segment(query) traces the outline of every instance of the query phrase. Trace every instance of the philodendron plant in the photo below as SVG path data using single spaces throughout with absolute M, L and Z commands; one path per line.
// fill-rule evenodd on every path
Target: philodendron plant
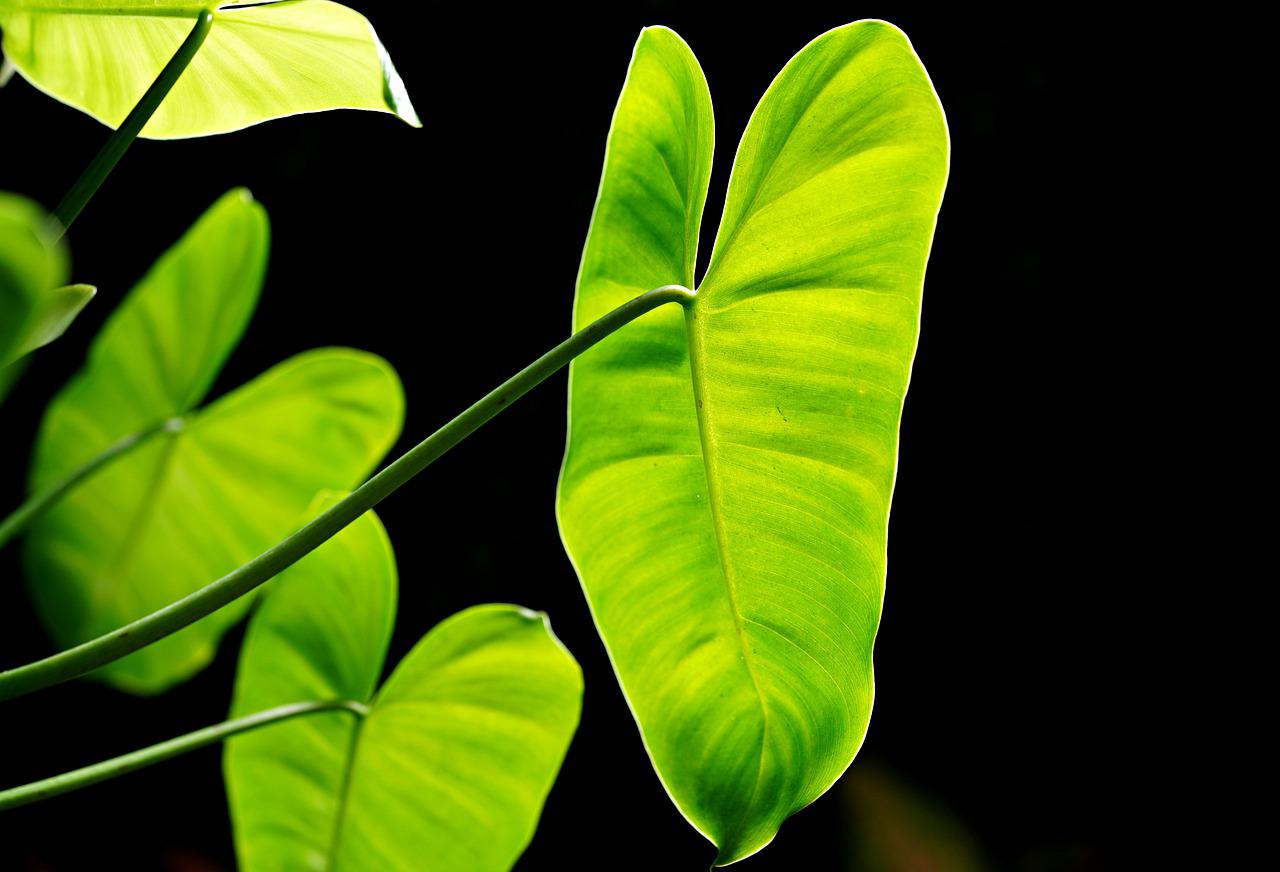
M 229 721 L 81 770 L 0 792 L 0 810 L 65 792 L 220 740 L 241 868 L 507 870 L 527 844 L 578 722 L 582 676 L 542 615 L 512 605 L 477 605 L 434 627 L 379 686 L 395 612 L 396 570 L 391 544 L 371 508 L 514 401 L 570 361 L 570 422 L 556 508 L 562 536 L 657 775 L 680 811 L 729 865 L 765 847 L 786 818 L 824 793 L 850 764 L 866 733 L 873 697 L 872 656 L 885 579 L 885 546 L 901 413 L 917 337 L 923 276 L 948 168 L 948 135 L 938 98 L 904 34 L 882 21 L 859 21 L 820 35 L 787 64 L 759 102 L 739 145 L 709 266 L 699 281 L 694 272 L 715 141 L 710 94 L 695 56 L 672 30 L 648 27 L 639 37 L 609 134 L 602 179 L 578 276 L 573 335 L 366 481 L 401 429 L 404 397 L 391 366 L 366 352 L 329 348 L 299 354 L 211 404 L 204 396 L 253 315 L 269 249 L 266 212 L 243 190 L 224 196 L 150 269 L 107 321 L 83 368 L 51 402 L 39 431 L 28 500 L 0 524 L 0 546 L 24 532 L 28 586 L 60 653 L 0 673 L 0 700 L 87 675 L 130 693 L 158 694 L 202 669 L 256 592 Z M 7 58 L 32 84 L 118 128 L 52 218 L 19 197 L 0 197 L 0 395 L 36 349 L 63 332 L 93 289 L 69 285 L 62 235 L 134 138 L 216 134 L 286 114 L 342 107 L 385 110 L 417 124 L 402 83 L 364 18 L 325 0 L 208 8 L 179 0 L 0 0 Z

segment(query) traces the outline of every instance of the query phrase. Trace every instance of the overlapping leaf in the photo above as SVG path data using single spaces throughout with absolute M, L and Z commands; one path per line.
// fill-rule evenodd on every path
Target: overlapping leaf
M 883 22 L 865 21 L 838 28 L 816 39 L 787 64 L 756 108 L 739 147 L 711 263 L 691 305 L 655 311 L 574 362 L 571 377 L 571 423 L 557 506 L 562 533 L 659 776 L 685 817 L 718 846 L 720 865 L 746 857 L 770 842 L 782 821 L 823 793 L 850 763 L 865 734 L 873 697 L 872 654 L 885 578 L 885 544 L 900 415 L 916 342 L 923 275 L 947 171 L 948 145 L 944 116 L 925 72 L 903 33 Z M 712 151 L 712 117 L 705 79 L 688 47 L 671 31 L 649 28 L 641 34 L 610 133 L 604 175 L 579 275 L 575 328 L 647 289 L 675 282 L 690 287 Z
M 144 137 L 166 139 L 222 133 L 287 115 L 343 108 L 389 112 L 418 127 L 419 122 L 400 78 L 368 21 L 356 11 L 328 0 L 271 0 L 254 4 L 215 4 L 214 22 L 205 43 L 142 133 Z M 208 4 L 186 0 L 0 0 L 0 26 L 5 54 L 21 74 L 40 89 L 116 128 L 178 49 Z
M 242 652 L 232 713 L 234 717 L 292 702 L 341 699 L 370 703 L 370 713 L 359 721 L 346 712 L 307 717 L 230 740 L 224 765 L 240 866 L 244 872 L 282 869 L 494 872 L 509 869 L 527 845 L 578 722 L 583 684 L 576 664 L 551 633 L 545 617 L 507 604 L 480 606 L 455 615 L 431 630 L 398 666 L 382 689 L 375 694 L 394 618 L 397 574 L 390 544 L 375 516 L 369 513 L 281 576 L 252 620 Z
M 58 338 L 94 294 L 94 288 L 84 285 L 63 286 L 70 268 L 65 246 L 46 235 L 47 216 L 37 205 L 17 195 L 0 192 L 0 401 L 20 370 L 18 361 L 32 351 Z
M 399 435 L 404 398 L 396 374 L 384 360 L 358 351 L 330 348 L 297 355 L 205 408 L 198 408 L 253 312 L 260 290 L 269 246 L 266 213 L 243 191 L 233 191 L 216 203 L 150 271 L 115 312 L 93 344 L 86 367 L 53 399 L 40 429 L 31 481 L 33 492 L 51 485 L 125 436 L 171 421 L 173 425 L 91 477 L 34 524 L 27 539 L 26 563 L 29 588 L 44 622 L 60 646 L 74 645 L 165 606 L 241 565 L 298 528 L 319 489 L 351 489 L 369 473 Z M 242 600 L 106 668 L 97 675 L 131 692 L 155 693 L 191 675 L 211 660 L 218 638 L 246 609 Z

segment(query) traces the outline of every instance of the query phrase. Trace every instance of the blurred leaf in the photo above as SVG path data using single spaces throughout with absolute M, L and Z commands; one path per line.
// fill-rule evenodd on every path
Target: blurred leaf
M 65 246 L 45 236 L 47 216 L 35 203 L 15 195 L 0 191 L 0 400 L 22 371 L 15 364 L 19 359 L 59 337 L 96 292 L 85 284 L 59 288 L 66 280 L 69 264 Z
M 15 357 L 23 356 L 53 341 L 61 336 L 84 307 L 96 295 L 96 288 L 81 283 L 52 289 L 40 295 L 29 317 L 25 338 L 16 349 Z
M 142 132 L 143 137 L 166 139 L 223 133 L 284 116 L 341 108 L 389 112 L 416 126 L 420 124 L 400 78 L 368 21 L 356 11 L 327 0 L 271 1 L 249 5 L 216 4 L 213 28 L 194 60 Z M 3 48 L 9 61 L 37 88 L 113 127 L 117 127 L 166 65 L 209 4 L 187 0 L 0 0 L 0 27 L 4 32 Z
M 269 246 L 266 212 L 243 191 L 233 191 L 218 201 L 148 273 L 107 322 L 91 348 L 87 365 L 51 402 L 39 433 L 31 482 L 33 493 L 56 482 L 121 438 L 178 417 L 183 420 L 95 474 L 34 523 L 27 537 L 26 562 L 29 587 L 42 618 L 59 645 L 72 646 L 158 609 L 215 580 L 271 546 L 300 525 L 317 490 L 348 489 L 363 480 L 397 438 L 403 418 L 403 396 L 397 376 L 383 359 L 346 349 L 317 350 L 293 357 L 203 409 L 198 408 L 252 315 L 261 287 Z M 244 599 L 96 673 L 119 688 L 153 694 L 191 676 L 211 660 L 220 636 L 249 606 Z
M 278 578 L 252 620 L 241 653 L 232 717 L 295 701 L 343 699 L 371 702 L 371 713 L 359 722 L 346 712 L 307 717 L 230 740 L 223 760 L 241 870 L 247 871 L 288 869 L 507 870 L 527 845 L 579 719 L 582 685 L 578 666 L 551 633 L 544 617 L 507 604 L 471 608 L 437 625 L 406 657 L 375 697 L 394 618 L 397 574 L 390 543 L 375 516 L 369 513 Z
M 865 735 L 873 697 L 872 654 L 884 585 L 886 532 L 901 410 L 916 342 L 923 274 L 947 172 L 948 140 L 943 113 L 926 74 L 904 34 L 881 21 L 842 26 L 817 38 L 788 63 L 757 106 L 735 158 L 722 222 L 707 275 L 684 314 L 670 307 L 653 312 L 575 361 L 571 373 L 571 423 L 558 504 L 562 534 L 660 779 L 686 818 L 718 846 L 720 865 L 743 859 L 769 843 L 784 819 L 825 792 L 851 762 Z M 689 48 L 667 29 L 646 29 L 640 37 L 611 130 L 603 178 L 579 277 L 574 325 L 579 328 L 645 290 L 673 282 L 692 287 L 697 238 L 711 161 L 712 117 L 705 81 Z
M 974 837 L 963 823 L 941 802 L 914 789 L 883 768 L 860 763 L 842 781 L 841 790 L 846 798 L 853 826 L 848 830 L 853 858 L 849 868 L 858 872 L 984 872 L 988 867 Z

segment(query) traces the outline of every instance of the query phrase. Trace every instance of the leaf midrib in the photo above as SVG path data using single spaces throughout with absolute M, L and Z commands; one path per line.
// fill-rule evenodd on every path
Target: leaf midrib
M 330 872 L 335 872 L 337 859 L 349 804 L 350 790 L 358 751 L 361 743 L 362 729 L 366 721 L 373 714 L 373 703 L 365 703 L 370 706 L 368 713 L 358 718 L 353 726 L 344 761 L 344 767 L 333 824 L 333 828 L 326 857 L 326 869 Z
M 710 429 L 709 414 L 705 400 L 706 378 L 703 364 L 704 350 L 704 334 L 697 324 L 698 302 L 696 295 L 694 301 L 685 307 L 685 324 L 697 423 L 707 489 L 707 497 L 717 549 L 718 560 L 727 594 L 731 615 L 742 653 L 744 665 L 752 682 L 761 717 L 761 729 L 757 760 L 757 769 L 750 797 L 742 812 L 744 818 L 748 815 L 759 789 L 762 776 L 769 722 L 767 705 L 753 663 L 753 659 L 738 603 L 736 582 L 727 546 L 723 519 L 720 507 L 718 464 Z
M 161 434 L 165 439 L 151 476 L 144 491 L 143 498 L 139 508 L 130 521 L 128 529 L 108 573 L 114 584 L 118 585 L 121 578 L 128 577 L 140 544 L 146 538 L 142 532 L 152 523 L 158 510 L 159 495 L 167 485 L 179 442 L 184 436 L 184 432 L 166 432 Z

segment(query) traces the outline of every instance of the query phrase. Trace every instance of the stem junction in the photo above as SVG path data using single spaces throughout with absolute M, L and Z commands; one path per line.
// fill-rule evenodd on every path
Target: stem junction
M 692 303 L 695 293 L 679 285 L 668 285 L 643 293 L 588 325 L 534 361 L 294 533 L 230 573 L 166 607 L 101 636 L 41 660 L 0 673 L 0 701 L 15 698 L 83 675 L 178 631 L 262 585 L 324 543 L 386 498 L 514 402 L 588 349 L 632 321 L 669 302 Z

